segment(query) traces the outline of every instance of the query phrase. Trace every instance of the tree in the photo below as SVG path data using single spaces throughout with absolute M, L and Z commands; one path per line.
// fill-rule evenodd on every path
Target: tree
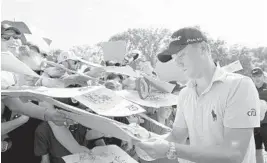
M 253 57 L 252 64 L 253 67 L 260 67 L 264 69 L 266 72 L 267 70 L 267 47 L 260 47 L 256 48 L 251 49 L 251 51 L 250 52 Z
M 97 44 L 92 46 L 86 45 L 78 46 L 74 46 L 69 50 L 75 53 L 75 55 L 76 55 L 83 58 L 84 59 L 91 62 L 100 64 L 103 59 L 103 53 L 101 45 L 102 44 L 101 42 Z
M 219 40 L 221 39 L 214 40 L 210 38 L 208 39 L 208 43 L 209 43 L 212 56 L 215 62 L 219 62 L 221 66 L 227 65 L 227 64 L 231 63 L 232 60 L 230 59 L 232 58 L 228 51 L 228 48 L 225 41 L 223 40 Z
M 49 60 L 55 62 L 57 62 L 57 59 L 58 55 L 64 50 L 58 49 L 52 49 L 49 53 L 48 61 Z
M 249 76 L 252 68 L 257 66 L 263 68 L 267 72 L 267 47 L 248 48 L 242 45 L 237 44 L 233 45 L 228 45 L 226 41 L 219 39 L 213 39 L 209 34 L 204 32 L 204 34 L 208 37 L 208 41 L 212 55 L 215 62 L 219 61 L 220 65 L 223 66 L 227 65 L 239 59 L 244 69 L 238 72 L 239 73 Z M 169 29 L 164 29 L 154 28 L 146 29 L 138 28 L 136 29 L 129 29 L 121 33 L 116 34 L 109 39 L 109 41 L 117 41 L 122 40 L 126 41 L 127 45 L 127 51 L 130 51 L 136 49 L 140 50 L 146 58 L 150 61 L 152 66 L 155 67 L 157 60 L 156 54 L 157 54 L 167 47 L 170 41 L 170 37 L 172 33 Z M 103 58 L 102 41 L 92 46 L 87 45 L 77 46 L 72 47 L 70 50 L 74 52 L 78 56 L 82 57 L 87 60 L 96 63 L 100 63 L 104 60 Z M 55 58 L 62 51 L 58 49 L 50 51 Z M 200 26 L 194 26 L 197 28 L 201 30 Z
M 169 39 L 171 35 L 171 31 L 167 29 L 163 29 L 155 28 L 157 29 L 152 28 L 148 29 L 144 29 L 138 28 L 140 29 L 129 29 L 126 31 L 115 35 L 110 38 L 109 41 L 117 41 L 122 40 L 126 41 L 127 45 L 127 51 L 130 51 L 136 49 L 140 50 L 146 58 L 146 59 L 150 61 L 152 66 L 154 67 L 156 63 L 157 59 L 156 58 L 156 54 L 163 50 L 169 42 Z
M 227 65 L 237 60 L 239 60 L 244 70 L 240 70 L 238 73 L 245 75 L 250 76 L 251 70 L 254 67 L 260 67 L 264 69 L 267 65 L 267 47 L 250 48 L 237 44 L 231 45 L 227 45 L 227 43 L 223 40 L 218 39 L 216 40 L 209 38 L 208 40 L 211 50 L 212 55 L 215 62 L 219 61 L 220 65 L 223 66 Z

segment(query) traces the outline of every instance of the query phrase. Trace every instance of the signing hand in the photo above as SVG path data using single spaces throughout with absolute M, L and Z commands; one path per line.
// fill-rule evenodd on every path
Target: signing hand
M 168 153 L 169 147 L 168 141 L 167 141 L 163 139 L 155 138 L 153 138 L 146 141 L 143 141 L 136 144 L 136 147 L 141 149 L 145 151 L 147 155 L 149 155 L 151 158 L 156 159 L 167 157 L 166 156 L 167 151 Z

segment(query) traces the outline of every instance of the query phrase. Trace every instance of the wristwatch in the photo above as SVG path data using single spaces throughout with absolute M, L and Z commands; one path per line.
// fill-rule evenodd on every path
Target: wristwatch
M 172 160 L 176 159 L 178 154 L 177 153 L 175 146 L 175 143 L 171 142 L 169 142 L 169 149 L 167 153 L 166 154 L 167 158 L 171 160 Z

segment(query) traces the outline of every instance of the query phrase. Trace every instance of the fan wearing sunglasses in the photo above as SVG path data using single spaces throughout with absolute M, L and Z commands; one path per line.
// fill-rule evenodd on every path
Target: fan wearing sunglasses
M 29 44 L 23 45 L 22 44 L 22 39 L 21 41 L 22 35 L 22 33 L 16 28 L 7 24 L 2 24 L 1 27 L 1 52 L 4 53 L 11 53 L 16 56 L 16 57 L 27 65 L 32 69 L 35 71 L 40 71 L 42 66 L 42 62 L 44 58 L 42 56 L 39 52 L 40 52 L 39 48 L 36 46 L 37 49 L 35 51 L 34 47 L 27 45 Z
M 1 27 L 1 50 L 2 52 L 7 51 L 9 51 L 14 54 L 18 54 L 17 48 L 22 45 L 21 38 L 21 33 L 17 28 L 10 26 L 7 24 L 2 24 Z

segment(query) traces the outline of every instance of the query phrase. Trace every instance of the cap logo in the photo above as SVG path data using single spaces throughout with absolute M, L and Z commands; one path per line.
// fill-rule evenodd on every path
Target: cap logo
M 189 43 L 201 41 L 204 39 L 202 38 L 194 38 L 192 39 L 187 39 L 187 43 Z
M 170 41 L 176 41 L 179 40 L 177 41 L 181 40 L 181 37 L 183 36 L 179 36 L 175 38 L 170 39 L 172 40 Z

